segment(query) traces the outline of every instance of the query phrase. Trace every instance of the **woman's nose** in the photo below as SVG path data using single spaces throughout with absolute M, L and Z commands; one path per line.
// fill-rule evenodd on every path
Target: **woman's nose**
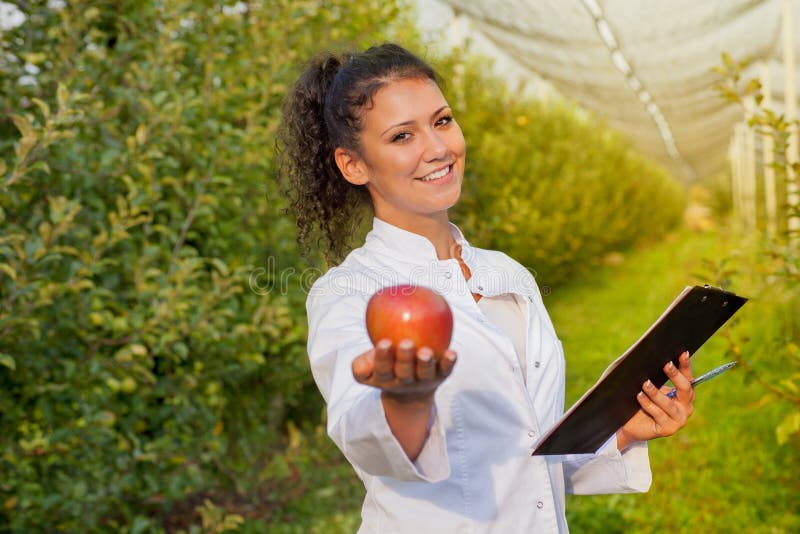
M 437 131 L 430 131 L 426 137 L 426 142 L 425 151 L 423 155 L 425 161 L 433 161 L 445 158 L 448 152 L 448 147 L 445 141 Z

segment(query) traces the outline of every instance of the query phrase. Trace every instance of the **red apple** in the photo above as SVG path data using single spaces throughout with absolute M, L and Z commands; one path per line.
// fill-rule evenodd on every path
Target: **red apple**
M 368 333 L 374 345 L 383 338 L 391 339 L 394 347 L 403 339 L 413 340 L 416 348 L 429 347 L 437 357 L 442 356 L 449 346 L 451 340 L 453 327 L 453 317 L 449 306 L 444 298 L 433 290 L 425 287 L 403 284 L 380 289 L 369 300 L 366 312 L 366 322 Z

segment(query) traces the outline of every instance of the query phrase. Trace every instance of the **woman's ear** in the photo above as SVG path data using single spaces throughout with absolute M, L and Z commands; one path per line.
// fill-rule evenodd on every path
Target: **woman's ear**
M 369 180 L 365 162 L 359 157 L 348 150 L 339 147 L 335 149 L 334 156 L 336 164 L 345 179 L 349 182 L 355 185 L 365 185 Z

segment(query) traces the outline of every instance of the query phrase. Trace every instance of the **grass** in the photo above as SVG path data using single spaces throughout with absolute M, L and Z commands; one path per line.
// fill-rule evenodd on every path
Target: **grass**
M 800 531 L 800 487 L 797 476 L 799 453 L 789 445 L 778 447 L 774 430 L 787 408 L 779 404 L 758 405 L 765 392 L 761 386 L 748 381 L 745 373 L 738 369 L 698 389 L 695 415 L 677 436 L 651 442 L 650 453 L 654 484 L 646 495 L 568 496 L 567 512 L 572 532 L 795 532 Z M 651 248 L 629 254 L 621 265 L 600 267 L 569 286 L 553 289 L 546 303 L 567 354 L 567 407 L 575 401 L 615 356 L 627 349 L 685 286 L 705 282 L 694 274 L 703 271 L 703 259 L 712 259 L 728 253 L 737 245 L 722 234 L 695 234 L 683 232 Z M 698 374 L 730 359 L 727 342 L 718 334 L 693 356 L 693 370 Z M 769 309 L 769 303 L 754 297 L 739 313 L 739 320 L 734 322 L 733 331 L 745 329 Z M 746 358 L 759 350 L 757 334 L 743 349 Z M 747 284 L 732 289 L 749 297 Z
M 758 405 L 765 392 L 760 385 L 748 381 L 744 372 L 737 368 L 698 390 L 695 415 L 678 435 L 650 443 L 650 453 L 654 484 L 647 494 L 596 496 L 568 496 L 567 511 L 571 532 L 800 532 L 800 487 L 797 476 L 800 454 L 795 446 L 777 446 L 774 429 L 788 408 L 778 403 Z M 723 233 L 696 234 L 682 231 L 655 245 L 628 253 L 620 264 L 598 266 L 568 285 L 552 287 L 545 301 L 567 355 L 567 407 L 592 384 L 610 361 L 632 344 L 685 286 L 704 282 L 695 275 L 703 270 L 703 260 L 730 253 L 737 243 Z M 318 436 L 305 445 L 312 448 L 314 460 L 299 469 L 310 489 L 286 505 L 267 529 L 271 533 L 315 532 L 352 532 L 357 529 L 364 492 L 360 482 L 330 441 Z M 740 312 L 732 332 L 747 331 L 751 341 L 743 346 L 744 354 L 759 351 L 757 328 L 762 328 L 771 303 L 754 297 Z M 696 375 L 729 359 L 727 341 L 718 334 L 692 357 Z M 748 297 L 752 287 L 746 284 L 732 289 Z M 264 532 L 248 523 L 244 532 Z

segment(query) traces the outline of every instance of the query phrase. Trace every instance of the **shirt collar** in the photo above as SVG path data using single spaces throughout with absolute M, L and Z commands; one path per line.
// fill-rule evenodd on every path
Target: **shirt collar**
M 405 230 L 373 216 L 373 227 L 366 237 L 365 246 L 369 248 L 380 248 L 386 253 L 410 263 L 427 264 L 431 262 L 439 261 L 433 244 L 424 236 Z M 454 223 L 449 223 L 451 233 L 457 244 L 462 245 L 462 257 L 470 256 L 466 251 L 471 247 L 460 230 Z

